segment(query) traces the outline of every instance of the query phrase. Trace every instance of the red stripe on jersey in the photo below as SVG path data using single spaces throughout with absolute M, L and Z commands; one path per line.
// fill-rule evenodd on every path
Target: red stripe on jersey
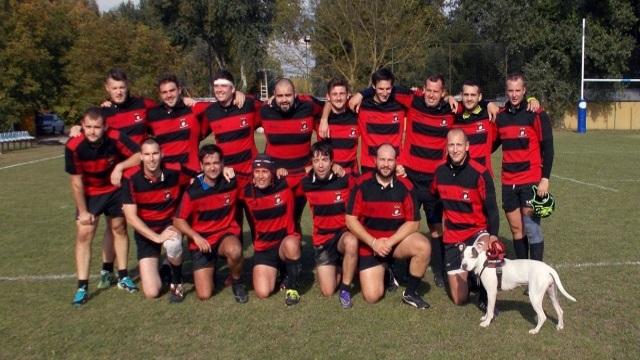
M 371 168 L 375 167 L 375 158 L 377 147 L 384 143 L 390 143 L 399 152 L 404 129 L 405 115 L 405 111 L 401 104 L 393 100 L 387 102 L 382 104 L 377 104 L 370 98 L 363 100 L 358 116 L 359 129 L 361 134 L 360 158 L 361 166 Z
M 144 140 L 147 131 L 146 124 L 147 111 L 157 105 L 154 101 L 143 98 L 129 96 L 122 104 L 113 104 L 108 108 L 103 108 L 103 114 L 107 125 L 110 128 L 119 130 L 131 138 L 136 143 L 140 145 Z
M 201 184 L 201 180 L 197 179 L 187 189 L 184 193 L 176 213 L 175 217 L 182 219 L 189 223 L 192 229 L 206 239 L 211 246 L 215 246 L 222 238 L 224 234 L 240 235 L 241 229 L 235 220 L 235 213 L 238 197 L 238 190 L 235 178 L 228 182 L 220 176 L 215 185 L 205 190 Z M 189 239 L 189 250 L 197 250 L 198 246 L 193 241 L 193 239 Z
M 409 181 L 405 179 L 394 179 L 393 186 L 382 187 L 375 176 L 370 176 L 363 180 L 352 190 L 347 207 L 346 214 L 356 216 L 368 233 L 377 238 L 392 236 L 401 225 L 408 221 L 420 221 L 419 209 L 415 205 L 412 192 L 412 187 Z M 359 242 L 359 256 L 373 256 L 373 250 L 363 242 Z
M 223 107 L 218 103 L 209 104 L 204 113 L 203 124 L 203 131 L 205 136 L 213 132 L 216 143 L 222 150 L 224 155 L 225 165 L 233 168 L 238 174 L 250 174 L 252 171 L 252 162 L 257 154 L 257 150 L 254 138 L 254 131 L 258 126 L 257 113 L 260 103 L 251 98 L 247 98 L 241 109 L 233 105 L 227 108 Z
M 251 220 L 254 225 L 255 232 L 253 241 L 254 251 L 264 251 L 277 247 L 284 238 L 289 235 L 297 235 L 294 228 L 293 214 L 294 204 L 294 199 L 292 191 L 288 188 L 286 182 L 281 180 L 276 180 L 274 184 L 266 189 L 260 189 L 251 184 L 247 184 L 241 193 L 241 198 L 247 206 Z
M 503 185 L 521 185 L 525 184 L 538 183 L 542 176 L 542 160 L 540 147 L 541 133 L 541 128 L 539 114 L 528 112 L 524 109 L 526 105 L 512 112 L 508 111 L 499 112 L 496 122 L 497 127 L 503 154 L 502 163 L 502 181 Z
M 446 159 L 446 137 L 454 122 L 455 115 L 451 113 L 450 105 L 442 103 L 437 107 L 433 108 L 427 107 L 423 97 L 413 96 L 412 102 L 407 114 L 407 127 L 406 136 L 403 148 L 398 162 L 416 172 L 426 174 L 433 174 L 438 166 Z
M 201 171 L 198 155 L 198 149 L 200 137 L 200 121 L 196 112 L 192 108 L 186 107 L 181 101 L 173 108 L 168 108 L 163 105 L 157 106 L 150 110 L 147 116 L 147 123 L 150 130 L 160 145 L 165 162 L 172 163 L 180 163 L 192 172 L 197 173 Z
M 302 180 L 302 185 L 312 213 L 313 219 L 313 234 L 312 238 L 313 246 L 319 246 L 334 238 L 336 234 L 346 230 L 345 220 L 346 206 L 349 197 L 349 193 L 354 183 L 353 178 L 348 175 L 341 177 L 333 175 L 331 179 L 326 180 L 314 179 L 313 172 Z

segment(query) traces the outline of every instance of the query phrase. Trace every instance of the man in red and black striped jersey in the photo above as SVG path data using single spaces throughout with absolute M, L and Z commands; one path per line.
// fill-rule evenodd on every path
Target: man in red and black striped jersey
M 409 181 L 395 176 L 397 154 L 392 144 L 382 144 L 377 151 L 376 161 L 377 173 L 364 175 L 351 193 L 347 208 L 346 223 L 347 227 L 359 240 L 359 259 L 360 281 L 364 300 L 370 303 L 376 302 L 384 295 L 384 275 L 387 258 L 409 259 L 409 268 L 408 285 L 403 294 L 403 302 L 424 310 L 430 306 L 416 291 L 428 265 L 430 254 L 429 242 L 419 231 L 420 210 L 416 207 L 411 185 Z
M 294 86 L 290 79 L 282 78 L 276 82 L 274 89 L 274 99 L 270 104 L 266 104 L 261 107 L 259 114 L 266 138 L 265 154 L 269 155 L 275 162 L 277 168 L 285 168 L 288 173 L 286 180 L 295 196 L 294 218 L 296 231 L 301 232 L 300 221 L 306 203 L 306 199 L 300 185 L 301 179 L 306 175 L 305 168 L 310 165 L 310 153 L 311 139 L 314 127 L 314 117 L 320 115 L 322 111 L 322 104 L 313 100 L 305 100 L 298 98 Z
M 238 188 L 236 179 L 227 180 L 223 175 L 223 151 L 216 145 L 209 144 L 202 147 L 199 152 L 199 156 L 202 172 L 187 189 L 184 193 L 174 219 L 174 226 L 189 238 L 189 243 L 188 247 L 191 252 L 193 267 L 193 277 L 197 295 L 200 300 L 207 300 L 213 295 L 214 266 L 218 256 L 226 257 L 232 278 L 232 290 L 235 300 L 239 303 L 245 303 L 249 300 L 242 278 L 243 261 L 242 246 L 239 239 L 241 229 L 235 220 L 235 210 L 238 198 Z
M 529 258 L 542 261 L 543 257 L 544 244 L 539 217 L 533 216 L 533 211 L 528 201 L 532 199 L 533 193 L 532 186 L 537 186 L 537 195 L 546 196 L 549 190 L 549 182 L 554 156 L 552 127 L 548 114 L 541 109 L 535 112 L 528 112 L 525 98 L 527 89 L 524 75 L 517 73 L 508 76 L 506 82 L 506 93 L 508 101 L 497 117 L 498 140 L 502 147 L 502 190 L 503 206 L 513 237 L 514 248 L 518 259 Z
M 323 109 L 323 118 L 320 122 L 318 130 L 318 138 L 327 140 L 330 144 L 333 150 L 335 163 L 339 164 L 347 174 L 359 174 L 359 166 L 357 156 L 357 149 L 360 133 L 357 114 L 350 110 L 347 104 L 350 93 L 349 85 L 346 80 L 338 78 L 333 78 L 327 85 L 327 100 L 331 107 Z
M 257 112 L 262 103 L 250 98 L 245 99 L 241 106 L 236 106 L 235 100 L 237 92 L 234 85 L 234 79 L 231 73 L 225 70 L 220 70 L 213 76 L 213 86 L 216 102 L 210 104 L 206 102 L 206 106 L 202 121 L 202 132 L 205 137 L 212 133 L 216 143 L 223 151 L 225 155 L 225 165 L 234 169 L 238 183 L 239 189 L 243 189 L 246 185 L 252 183 L 252 162 L 257 154 L 257 149 L 254 138 L 254 132 L 260 125 Z M 241 200 L 237 209 L 236 221 L 241 227 L 243 223 L 243 210 L 247 212 Z M 199 107 L 200 103 L 194 106 Z
M 204 111 L 205 106 L 197 104 L 191 107 L 186 105 L 181 95 L 182 90 L 175 75 L 168 74 L 158 79 L 158 90 L 162 104 L 149 110 L 147 116 L 147 125 L 150 133 L 153 134 L 161 149 L 164 163 L 181 164 L 183 169 L 191 176 L 197 175 L 201 170 L 198 158 L 198 148 L 201 135 L 201 115 Z
M 71 175 L 71 187 L 77 210 L 76 223 L 77 227 L 75 251 L 78 281 L 78 289 L 74 297 L 73 304 L 78 306 L 88 301 L 88 283 L 91 253 L 91 243 L 95 234 L 98 216 L 104 213 L 113 236 L 115 249 L 117 256 L 119 278 L 118 287 L 131 292 L 137 291 L 137 287 L 128 275 L 127 267 L 128 251 L 128 237 L 122 211 L 122 201 L 119 188 L 111 183 L 119 183 L 122 170 L 140 163 L 139 147 L 124 134 L 116 130 L 107 129 L 103 116 L 99 108 L 89 108 L 82 117 L 83 134 L 68 140 L 65 149 L 65 171 Z
M 158 269 L 161 252 L 164 246 L 172 272 L 170 288 L 170 302 L 175 303 L 181 302 L 184 297 L 182 278 L 182 235 L 172 224 L 173 219 L 182 191 L 189 181 L 190 177 L 182 172 L 180 164 L 164 162 L 160 146 L 154 138 L 149 138 L 141 145 L 141 167 L 134 168 L 123 180 L 123 211 L 127 221 L 135 230 L 134 237 L 137 247 L 137 255 L 143 292 L 146 298 L 157 298 L 161 292 L 162 282 Z
M 454 128 L 462 129 L 469 141 L 469 157 L 484 166 L 493 177 L 493 171 L 491 161 L 492 148 L 497 135 L 497 130 L 494 121 L 491 121 L 486 106 L 481 105 L 482 96 L 482 92 L 478 83 L 468 80 L 463 82 L 462 91 L 462 101 L 463 109 L 462 113 L 457 114 L 454 123 Z
M 487 246 L 490 242 L 497 240 L 499 228 L 499 216 L 492 177 L 485 167 L 472 159 L 469 151 L 470 145 L 467 137 L 462 129 L 454 129 L 449 131 L 447 138 L 447 161 L 437 168 L 428 195 L 428 207 L 433 207 L 438 199 L 442 202 L 444 210 L 443 240 L 445 252 L 445 269 L 447 273 L 451 299 L 457 305 L 465 304 L 468 298 L 469 288 L 466 271 L 461 270 L 462 253 L 460 249 L 460 244 L 471 246 L 476 240 L 484 242 Z
M 287 273 L 285 303 L 289 306 L 299 303 L 300 297 L 298 290 L 298 282 L 301 271 L 301 238 L 299 233 L 295 231 L 293 219 L 294 205 L 294 196 L 286 181 L 276 176 L 276 163 L 271 157 L 265 154 L 259 154 L 253 162 L 253 183 L 246 185 L 240 194 L 249 210 L 250 220 L 253 224 L 255 232 L 253 241 L 254 249 L 253 286 L 257 297 L 263 299 L 267 297 L 274 291 L 279 267 L 284 262 Z
M 346 229 L 345 218 L 346 206 L 350 190 L 355 182 L 349 174 L 339 177 L 332 172 L 333 160 L 333 150 L 330 143 L 326 140 L 312 144 L 312 170 L 302 181 L 302 185 L 309 203 L 313 218 L 313 230 L 312 241 L 315 252 L 315 258 L 318 280 L 322 294 L 327 297 L 332 295 L 337 287 L 337 281 L 341 279 L 339 290 L 339 299 L 343 308 L 352 308 L 351 289 L 358 259 L 357 255 L 358 239 Z M 336 268 L 340 263 L 342 270 L 341 274 L 336 272 Z

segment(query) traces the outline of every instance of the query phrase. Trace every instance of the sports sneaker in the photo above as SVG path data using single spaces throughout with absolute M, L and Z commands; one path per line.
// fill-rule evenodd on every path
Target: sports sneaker
M 170 286 L 170 291 L 169 302 L 172 303 L 181 303 L 184 299 L 183 283 L 178 284 L 171 283 Z
M 105 270 L 101 270 L 100 273 L 100 280 L 96 287 L 99 289 L 107 289 L 113 285 L 117 283 L 116 279 L 113 273 Z
M 436 287 L 441 288 L 445 286 L 444 276 L 441 274 L 435 274 L 434 277 L 434 283 Z
M 415 307 L 419 309 L 427 309 L 431 306 L 416 293 L 409 293 L 408 294 L 406 290 L 403 292 L 403 296 L 402 301 L 407 304 Z
M 138 288 L 132 279 L 128 276 L 127 276 L 120 279 L 117 285 L 119 289 L 125 290 L 130 293 L 134 293 L 138 291 Z
M 285 304 L 288 306 L 297 305 L 300 301 L 300 296 L 297 290 L 291 289 L 287 289 L 286 292 L 285 300 Z
M 399 283 L 396 278 L 391 268 L 389 266 L 385 271 L 385 288 L 387 292 L 395 292 L 399 287 Z
M 78 307 L 84 304 L 88 301 L 88 293 L 86 288 L 84 287 L 79 287 L 74 295 L 74 297 L 72 303 L 75 307 Z
M 234 296 L 236 302 L 241 304 L 249 302 L 248 301 L 248 295 L 246 290 L 246 286 L 243 283 L 240 282 L 232 284 L 232 292 Z
M 347 309 L 352 307 L 353 306 L 350 292 L 346 290 L 340 290 L 339 293 L 339 300 L 341 305 L 343 309 Z

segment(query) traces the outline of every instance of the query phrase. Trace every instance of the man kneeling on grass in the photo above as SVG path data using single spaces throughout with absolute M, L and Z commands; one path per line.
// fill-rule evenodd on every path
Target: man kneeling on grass
M 164 246 L 171 269 L 170 302 L 175 303 L 181 302 L 184 297 L 182 278 L 182 234 L 171 224 L 183 189 L 189 183 L 189 176 L 183 173 L 180 165 L 175 163 L 165 164 L 159 145 L 155 139 L 149 138 L 142 143 L 141 150 L 142 167 L 133 169 L 132 173 L 125 176 L 122 187 L 123 197 L 123 209 L 127 222 L 135 229 L 134 236 L 137 247 L 137 254 L 143 291 L 145 298 L 154 298 L 159 296 L 162 286 L 162 280 L 158 269 L 161 252 Z
M 334 293 L 339 282 L 339 298 L 342 308 L 352 308 L 351 288 L 357 262 L 358 239 L 347 229 L 345 223 L 345 214 L 349 193 L 354 184 L 353 178 L 349 175 L 338 177 L 333 171 L 333 149 L 328 141 L 321 141 L 312 145 L 312 170 L 302 181 L 302 185 L 313 215 L 313 235 L 312 240 L 315 252 L 315 257 L 317 276 L 321 291 L 324 296 L 330 296 Z M 342 267 L 341 272 L 337 271 L 338 263 Z
M 407 287 L 403 294 L 403 302 L 419 309 L 425 309 L 431 307 L 416 291 L 427 267 L 430 257 L 430 245 L 425 236 L 418 232 L 420 216 L 419 210 L 415 205 L 411 183 L 407 180 L 396 177 L 396 151 L 391 144 L 381 144 L 377 150 L 375 160 L 376 172 L 364 175 L 352 192 L 347 206 L 346 224 L 348 228 L 359 240 L 359 259 L 360 281 L 364 300 L 370 303 L 375 303 L 384 295 L 384 272 L 390 256 L 396 259 L 409 259 L 409 276 Z
M 238 197 L 238 188 L 235 178 L 228 180 L 223 175 L 223 152 L 217 145 L 204 145 L 199 152 L 199 157 L 203 173 L 197 176 L 184 193 L 174 219 L 174 226 L 189 238 L 189 244 L 193 265 L 193 277 L 197 295 L 200 300 L 207 300 L 213 295 L 213 282 L 215 262 L 218 256 L 226 257 L 232 279 L 232 291 L 236 301 L 240 303 L 246 303 L 248 299 L 246 288 L 242 280 L 243 260 L 242 248 L 239 238 L 241 229 L 235 220 L 235 213 Z

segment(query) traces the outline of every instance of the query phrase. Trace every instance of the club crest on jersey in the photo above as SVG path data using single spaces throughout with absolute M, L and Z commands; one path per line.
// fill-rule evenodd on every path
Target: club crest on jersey
M 134 121 L 137 122 L 143 121 L 143 119 L 141 115 L 137 113 L 135 113 L 134 116 Z
M 188 127 L 188 124 L 186 119 L 184 118 L 182 118 L 179 120 L 180 128 L 184 128 Z
M 465 201 L 469 201 L 471 200 L 468 191 L 463 191 L 462 195 L 462 199 Z
M 480 122 L 477 124 L 477 128 L 476 130 L 477 132 L 481 132 L 485 131 L 485 129 L 483 125 L 484 124 Z
M 523 127 L 521 127 L 519 131 L 519 135 L 518 136 L 522 138 L 527 137 L 526 129 Z
M 343 202 L 343 198 L 341 192 L 336 192 L 335 194 L 335 198 L 334 202 L 336 203 Z
M 275 194 L 274 198 L 274 202 L 276 206 L 282 205 L 282 200 L 280 194 Z
M 300 131 L 303 132 L 307 132 L 309 129 L 307 122 L 308 121 L 303 121 L 302 120 L 301 125 Z
M 402 216 L 401 205 L 399 204 L 395 204 L 391 215 L 394 217 L 398 217 Z
M 354 138 L 357 137 L 357 129 L 352 127 L 350 130 L 349 138 L 350 137 Z
M 441 121 L 440 126 L 443 127 L 447 127 L 448 123 L 447 119 L 445 118 L 444 117 Z
M 167 190 L 166 192 L 165 190 L 164 197 L 165 201 L 167 201 L 171 200 L 171 192 Z
M 229 194 L 225 194 L 224 199 L 224 205 L 229 206 L 231 202 L 231 198 Z
M 241 117 L 243 118 L 240 118 L 240 127 L 246 127 L 248 126 L 248 122 L 246 118 L 245 117 Z
M 394 113 L 393 116 L 392 122 L 394 123 L 398 123 L 399 121 L 399 117 L 397 113 Z

